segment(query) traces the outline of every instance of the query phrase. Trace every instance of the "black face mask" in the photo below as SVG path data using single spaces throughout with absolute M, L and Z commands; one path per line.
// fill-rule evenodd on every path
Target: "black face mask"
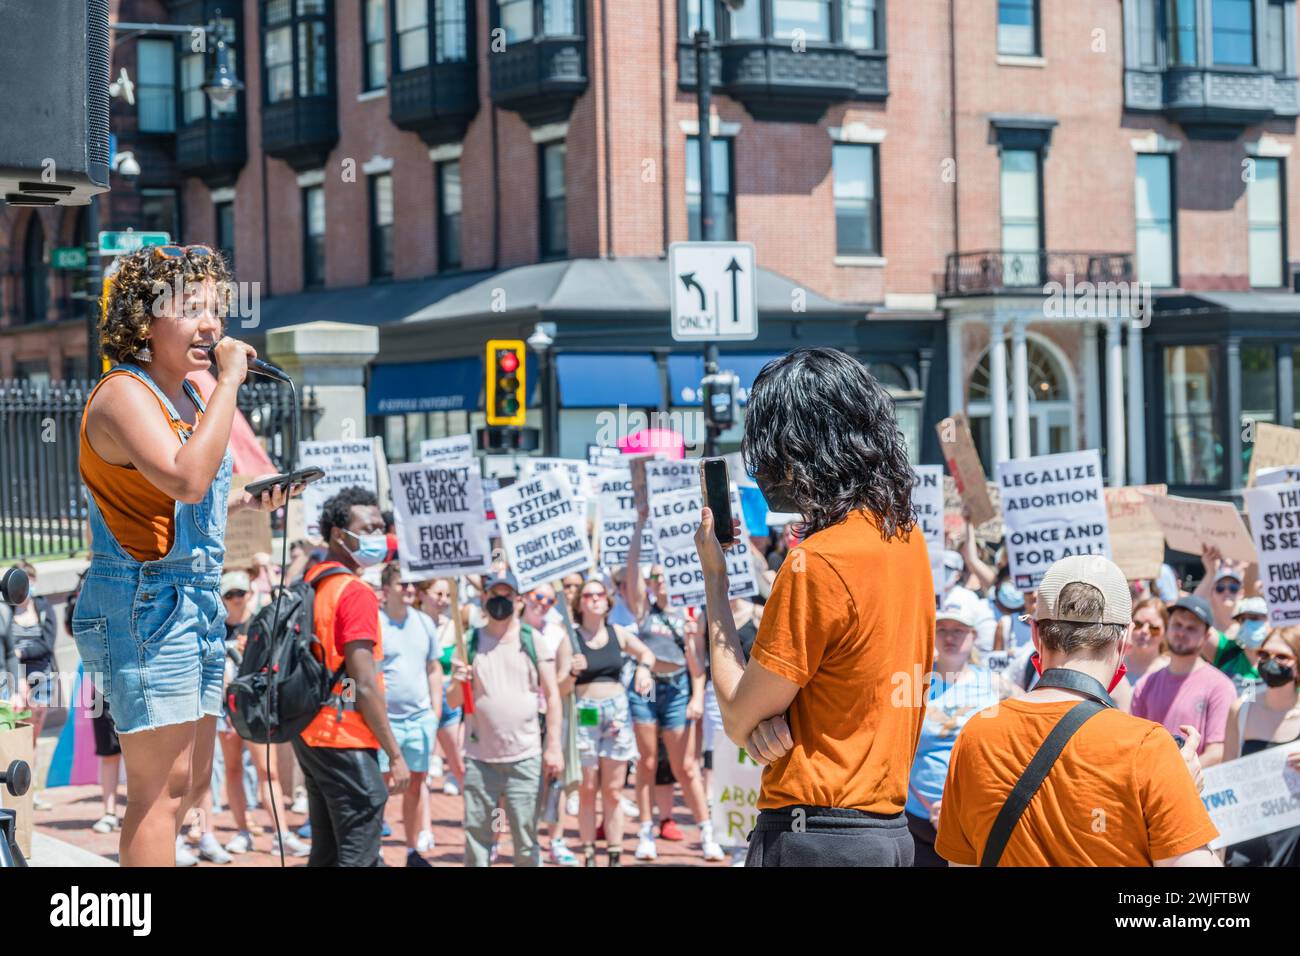
M 784 485 L 771 485 L 756 474 L 753 479 L 758 486 L 770 510 L 776 512 L 802 514 L 801 508 L 789 499 Z
M 488 598 L 484 605 L 486 612 L 493 620 L 502 621 L 508 619 L 514 612 L 514 602 L 510 597 L 502 595 L 495 595 Z
M 1259 664 L 1257 670 L 1264 683 L 1269 687 L 1281 687 L 1295 680 L 1295 670 L 1293 665 L 1285 665 L 1274 659 L 1270 659 Z

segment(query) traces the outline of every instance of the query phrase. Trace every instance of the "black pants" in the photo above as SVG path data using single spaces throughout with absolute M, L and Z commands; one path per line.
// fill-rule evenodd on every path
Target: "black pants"
M 294 751 L 303 772 L 308 799 L 312 841 L 308 867 L 363 867 L 383 865 L 380 856 L 383 817 L 388 795 L 379 767 L 376 749 L 311 748 L 299 738 L 293 740 Z
M 914 848 L 904 815 L 886 816 L 849 809 L 802 806 L 760 811 L 755 828 L 750 836 L 746 867 L 909 867 L 913 865 Z
M 934 847 L 937 837 L 937 832 L 930 820 L 906 813 L 908 828 L 914 840 L 915 854 L 913 867 L 946 867 L 948 862 L 938 855 Z

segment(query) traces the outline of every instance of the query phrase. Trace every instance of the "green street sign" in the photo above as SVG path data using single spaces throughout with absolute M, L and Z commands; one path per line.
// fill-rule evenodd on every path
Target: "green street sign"
M 84 247 L 60 247 L 53 250 L 51 258 L 51 264 L 53 268 L 63 270 L 77 270 L 86 269 L 87 259 Z
M 105 231 L 99 233 L 99 255 L 104 256 L 117 256 L 129 254 L 147 246 L 165 245 L 171 241 L 168 232 L 141 232 L 127 231 L 117 232 Z

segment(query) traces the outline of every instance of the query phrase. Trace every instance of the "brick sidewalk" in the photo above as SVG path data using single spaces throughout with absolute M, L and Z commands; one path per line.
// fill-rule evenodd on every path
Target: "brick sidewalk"
M 35 812 L 35 829 L 116 862 L 119 834 L 97 834 L 90 827 L 102 814 L 99 786 L 58 787 L 43 791 L 43 797 L 53 805 L 53 809 Z M 424 856 L 436 866 L 461 866 L 463 858 L 463 799 L 436 792 L 429 795 L 436 848 Z M 646 866 L 701 865 L 724 866 L 728 863 L 706 863 L 700 855 L 695 827 L 686 825 L 690 817 L 679 800 L 673 816 L 686 834 L 686 840 L 676 843 L 657 839 L 658 860 L 644 863 L 633 860 L 637 821 L 627 821 L 623 856 L 625 865 Z M 394 833 L 383 840 L 383 859 L 390 866 L 405 866 L 405 847 L 400 798 L 391 798 L 384 814 Z M 267 833 L 254 836 L 258 852 L 235 856 L 230 868 L 249 866 L 279 866 L 279 857 L 270 854 L 269 815 L 259 810 L 250 813 L 251 823 L 265 822 Z M 223 845 L 235 836 L 233 816 L 227 811 L 216 815 L 214 834 Z M 565 836 L 568 847 L 579 853 L 579 842 L 575 821 L 569 819 Z M 289 813 L 283 818 L 294 831 L 306 821 L 305 815 Z M 285 857 L 286 866 L 304 866 L 306 858 Z M 506 847 L 496 865 L 510 865 L 510 855 Z M 605 866 L 607 859 L 598 844 L 598 865 Z M 630 787 L 625 792 L 630 800 L 634 795 Z M 216 866 L 203 861 L 199 866 Z M 119 809 L 125 803 L 119 798 Z

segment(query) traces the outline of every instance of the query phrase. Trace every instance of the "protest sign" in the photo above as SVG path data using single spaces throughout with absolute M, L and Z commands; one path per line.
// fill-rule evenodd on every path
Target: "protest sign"
M 271 513 L 242 509 L 229 515 L 224 539 L 225 547 L 224 567 L 229 570 L 250 568 L 254 556 L 258 552 L 270 553 L 272 545 Z M 238 491 L 251 481 L 251 477 L 236 475 L 232 477 L 232 488 Z
M 306 486 L 302 494 L 304 523 L 306 535 L 315 538 L 319 538 L 319 518 L 323 504 L 343 488 L 356 485 L 379 494 L 376 438 L 344 440 L 303 441 L 300 445 L 299 468 L 315 466 L 324 469 L 324 478 Z
M 645 464 L 647 490 L 651 503 L 657 496 L 688 487 L 699 488 L 699 460 L 650 460 Z
M 1286 483 L 1246 489 L 1243 494 L 1251 514 L 1251 529 L 1258 554 L 1258 575 L 1264 586 L 1263 595 L 1268 606 L 1271 625 L 1281 627 L 1300 622 L 1300 483 Z
M 1247 486 L 1252 487 L 1258 484 L 1258 474 L 1260 470 L 1286 466 L 1300 466 L 1300 429 L 1260 422 L 1254 423 L 1255 435 L 1254 446 L 1252 451 Z
M 586 462 L 573 459 L 551 458 L 526 458 L 524 462 L 519 481 L 527 481 L 538 474 L 555 470 L 563 470 L 567 477 L 582 514 L 585 516 L 589 497 L 591 493 Z
M 423 440 L 420 445 L 421 462 L 431 465 L 442 466 L 452 466 L 462 464 L 474 458 L 474 448 L 473 437 L 468 434 Z
M 597 468 L 610 469 L 627 468 L 627 458 L 619 448 L 592 444 L 587 445 L 587 462 Z
M 508 562 L 516 577 L 521 592 L 574 571 L 584 572 L 592 566 L 592 556 L 587 538 L 585 513 L 580 509 L 565 471 L 557 469 L 543 471 L 493 493 L 491 497 Z
M 477 468 L 472 462 L 446 467 L 417 462 L 390 467 L 399 558 L 404 580 L 425 580 L 440 576 L 480 573 L 490 570 L 489 524 L 484 516 L 482 485 Z
M 973 441 L 965 413 L 959 412 L 937 423 L 936 427 L 943 455 L 949 471 L 954 479 L 963 503 L 969 510 L 971 523 L 981 525 L 993 519 L 997 513 L 987 494 L 985 472 Z
M 1287 755 L 1300 748 L 1300 740 L 1266 749 L 1246 757 L 1203 768 L 1202 801 L 1220 835 L 1209 846 L 1216 849 L 1300 825 L 1300 773 L 1287 766 Z
M 944 576 L 942 561 L 944 547 L 943 466 L 935 465 L 916 466 L 917 482 L 913 490 L 913 503 L 927 545 L 936 595 L 942 595 Z
M 627 564 L 632 535 L 637 519 L 630 470 L 611 470 L 603 473 L 598 484 L 599 489 L 597 539 L 598 562 L 601 567 L 618 568 Z M 640 554 L 642 561 L 653 561 L 655 553 L 655 541 L 649 523 L 642 529 Z
M 1098 554 L 1109 558 L 1111 554 L 1099 452 L 1093 449 L 1000 462 L 997 467 L 1003 519 L 1006 527 L 1009 563 L 1014 585 L 1021 590 L 1035 590 L 1047 569 L 1060 558 L 1080 554 Z
M 712 791 L 718 795 L 713 801 L 711 816 L 716 840 L 722 847 L 741 847 L 746 845 L 748 835 L 754 828 L 758 815 L 757 802 L 761 787 L 762 768 L 744 749 L 739 747 L 723 734 L 715 734 L 712 754 Z
M 695 487 L 683 488 L 651 498 L 651 517 L 658 554 L 658 561 L 664 568 L 670 606 L 677 607 L 702 607 L 705 603 L 705 590 L 702 566 L 693 541 L 702 507 L 700 490 L 697 483 Z M 749 543 L 742 527 L 742 534 L 735 544 L 724 552 L 731 598 L 750 596 L 758 593 Z M 741 514 L 738 495 L 733 486 L 731 495 L 733 515 Z
M 1157 578 L 1164 560 L 1165 542 L 1161 527 L 1148 505 L 1148 495 L 1164 495 L 1167 491 L 1167 485 L 1130 486 L 1105 489 L 1105 495 L 1113 560 L 1130 581 Z
M 1240 515 L 1231 503 L 1164 495 L 1148 495 L 1148 507 L 1162 529 L 1169 548 L 1195 555 L 1201 554 L 1203 545 L 1208 544 L 1218 547 L 1223 557 L 1242 564 L 1253 563 L 1256 559 L 1254 545 Z
M 1300 467 L 1290 466 L 1262 468 L 1257 471 L 1254 478 L 1254 487 L 1260 487 L 1268 485 L 1300 481 Z

